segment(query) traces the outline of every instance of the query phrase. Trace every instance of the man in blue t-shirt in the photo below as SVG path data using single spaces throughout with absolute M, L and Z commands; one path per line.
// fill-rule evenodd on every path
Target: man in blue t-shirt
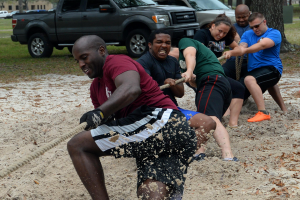
M 283 66 L 280 57 L 279 57 L 281 41 L 281 34 L 278 30 L 270 28 L 267 26 L 265 18 L 263 14 L 255 12 L 249 16 L 248 20 L 251 30 L 245 32 L 242 37 L 240 43 L 240 50 L 234 50 L 228 51 L 224 53 L 226 59 L 232 56 L 238 56 L 248 54 L 248 71 L 245 76 L 240 79 L 240 82 L 245 85 L 247 89 L 244 98 L 248 98 L 251 94 L 258 108 L 258 113 L 252 118 L 248 119 L 248 122 L 256 122 L 266 120 L 270 120 L 270 114 L 266 111 L 263 97 L 263 93 L 269 88 L 277 84 L 281 76 Z
M 241 4 L 236 7 L 235 12 L 236 23 L 234 24 L 234 28 L 235 26 L 237 32 L 236 36 L 234 40 L 238 43 L 239 43 L 241 38 L 246 31 L 251 30 L 249 24 L 248 19 L 250 15 L 250 11 L 248 6 L 244 4 Z M 268 87 L 268 92 L 279 106 L 284 113 L 287 113 L 287 109 L 285 105 L 278 86 L 277 84 L 269 88 Z M 227 76 L 233 79 L 236 79 L 236 57 L 232 57 L 226 61 L 222 66 L 226 75 Z M 248 61 L 246 53 L 243 58 L 241 69 L 240 77 L 244 77 L 248 71 L 247 68 Z

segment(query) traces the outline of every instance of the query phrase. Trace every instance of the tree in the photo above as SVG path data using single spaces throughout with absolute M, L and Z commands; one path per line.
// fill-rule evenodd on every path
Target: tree
M 18 0 L 18 2 L 19 12 L 22 13 L 23 11 L 23 4 L 22 0 Z
M 282 52 L 294 51 L 294 45 L 293 45 L 288 42 L 284 33 L 283 11 L 283 1 L 285 0 L 263 0 L 265 1 L 259 0 L 251 0 L 250 10 L 253 12 L 258 12 L 263 13 L 267 21 L 267 23 L 268 27 L 276 29 L 280 31 L 282 36 L 281 51 Z
M 250 8 L 251 8 L 251 0 L 245 0 L 245 4 Z
M 237 6 L 241 4 L 243 4 L 243 0 L 236 0 L 236 6 Z

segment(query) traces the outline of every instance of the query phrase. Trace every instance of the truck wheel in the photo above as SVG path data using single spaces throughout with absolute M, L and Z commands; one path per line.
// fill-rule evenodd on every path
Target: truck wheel
M 34 58 L 50 57 L 52 54 L 53 50 L 53 46 L 50 42 L 46 35 L 42 33 L 34 33 L 29 39 L 28 46 L 28 50 L 31 56 Z
M 141 56 L 147 51 L 148 47 L 148 41 L 149 33 L 145 30 L 141 29 L 138 29 L 131 31 L 128 35 L 126 39 L 126 48 L 129 55 L 129 56 L 134 57 L 139 57 Z

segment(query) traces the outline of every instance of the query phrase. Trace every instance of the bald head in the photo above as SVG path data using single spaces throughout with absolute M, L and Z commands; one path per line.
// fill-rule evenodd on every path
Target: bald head
M 237 24 L 242 27 L 246 27 L 249 23 L 248 24 L 248 19 L 250 15 L 250 11 L 248 6 L 244 4 L 241 4 L 237 6 L 235 10 L 235 15 Z
M 244 4 L 241 4 L 237 6 L 235 10 L 235 13 L 242 13 L 247 12 L 248 13 L 250 11 L 248 6 Z
M 95 49 L 95 50 L 102 46 L 106 49 L 106 45 L 103 39 L 96 35 L 85 35 L 87 36 L 83 36 L 76 40 L 73 47 L 73 53 L 75 49 L 82 49 L 86 50 Z

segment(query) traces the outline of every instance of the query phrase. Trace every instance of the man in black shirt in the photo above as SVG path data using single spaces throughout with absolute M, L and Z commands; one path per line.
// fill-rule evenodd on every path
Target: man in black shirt
M 137 60 L 144 68 L 147 73 L 157 82 L 159 86 L 166 84 L 170 84 L 170 88 L 165 89 L 163 90 L 164 94 L 169 95 L 173 102 L 178 106 L 175 96 L 181 98 L 184 94 L 184 88 L 183 83 L 175 84 L 176 80 L 181 78 L 180 68 L 177 59 L 173 57 L 168 55 L 170 51 L 171 47 L 171 37 L 169 33 L 165 30 L 157 30 L 152 32 L 150 36 L 148 45 L 150 50 Z M 199 148 L 194 157 L 194 160 L 202 160 L 205 158 L 205 154 L 203 152 L 203 148 L 204 147 L 200 148 L 202 143 L 203 145 L 207 140 L 205 135 L 211 131 L 216 129 L 216 123 L 210 117 L 204 114 L 195 111 L 187 110 L 178 107 L 181 112 L 185 115 L 187 120 L 189 120 L 191 127 L 195 128 L 197 134 L 198 140 L 198 148 Z

